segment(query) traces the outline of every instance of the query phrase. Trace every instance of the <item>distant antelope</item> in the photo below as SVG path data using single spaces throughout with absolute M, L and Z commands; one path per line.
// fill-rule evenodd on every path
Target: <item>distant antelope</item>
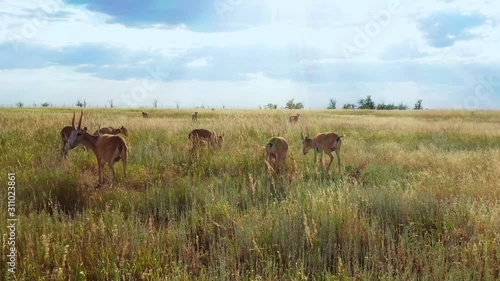
M 71 149 L 79 145 L 82 145 L 93 150 L 97 160 L 99 177 L 99 183 L 104 183 L 102 173 L 105 163 L 107 163 L 111 170 L 114 179 L 116 182 L 116 178 L 113 165 L 120 160 L 122 159 L 124 175 L 126 178 L 126 170 L 128 154 L 128 146 L 126 140 L 120 136 L 116 135 L 92 135 L 81 129 L 81 125 L 83 114 L 82 112 L 79 120 L 78 127 L 72 132 L 68 141 L 68 144 Z
M 298 115 L 293 115 L 289 117 L 289 122 L 292 123 L 296 123 L 298 120 L 300 116 L 300 114 L 296 114 Z
M 128 136 L 128 130 L 123 126 L 119 127 L 121 128 L 116 129 L 112 127 L 103 127 L 95 131 L 94 134 L 95 135 L 112 134 L 112 135 L 123 134 L 124 136 Z
M 219 135 L 215 132 L 211 130 L 205 129 L 194 129 L 189 133 L 188 137 L 192 143 L 192 147 L 190 151 L 190 152 L 194 151 L 197 147 L 207 144 L 210 148 L 214 147 L 216 145 L 220 148 L 222 148 L 224 141 L 224 134 Z
M 143 119 L 144 118 L 149 118 L 149 117 L 148 113 L 144 112 L 142 112 Z
M 303 142 L 302 147 L 303 155 L 306 155 L 310 149 L 314 148 L 314 161 L 316 164 L 317 158 L 317 153 L 320 153 L 320 160 L 322 165 L 322 161 L 323 151 L 330 157 L 330 161 L 328 165 L 327 169 L 329 169 L 332 163 L 334 157 L 331 152 L 334 150 L 338 159 L 338 168 L 340 174 L 340 168 L 341 162 L 340 158 L 341 138 L 344 136 L 339 136 L 334 133 L 318 133 L 312 140 L 308 135 L 304 136 L 301 130 L 301 137 Z
M 67 158 L 68 152 L 69 152 L 68 141 L 71 134 L 75 129 L 74 125 L 75 121 L 75 112 L 73 112 L 72 125 L 73 126 L 67 126 L 62 129 L 60 133 L 60 135 L 62 143 L 62 156 L 65 158 Z M 84 127 L 83 130 L 86 131 L 87 131 L 87 127 Z
M 284 168 L 285 166 L 286 159 L 289 145 L 287 141 L 282 137 L 271 137 L 263 148 L 265 152 L 265 158 L 267 162 L 271 165 L 276 172 L 278 172 Z
M 192 114 L 192 120 L 193 122 L 197 122 L 198 116 L 198 112 L 194 112 L 194 114 Z

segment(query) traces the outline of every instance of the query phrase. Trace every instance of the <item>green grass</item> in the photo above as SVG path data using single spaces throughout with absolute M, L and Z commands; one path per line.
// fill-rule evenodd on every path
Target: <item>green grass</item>
M 143 119 L 140 110 L 104 109 L 85 109 L 84 124 L 93 132 L 100 125 L 117 127 L 123 125 L 129 129 L 127 140 L 131 147 L 127 178 L 123 178 L 121 162 L 115 165 L 119 183 L 112 184 L 110 170 L 105 168 L 106 184 L 97 190 L 97 170 L 95 157 L 91 151 L 78 148 L 70 151 L 68 160 L 61 161 L 59 131 L 71 122 L 72 110 L 52 108 L 34 109 L 0 109 L 0 164 L 5 182 L 0 197 L 6 198 L 7 172 L 17 173 L 17 213 L 19 221 L 17 232 L 18 267 L 16 275 L 18 280 L 499 280 L 500 274 L 500 111 L 369 111 L 345 110 L 303 111 L 297 126 L 287 123 L 289 111 L 215 110 L 200 111 L 198 125 L 191 122 L 191 112 L 184 110 L 147 110 L 151 118 Z M 342 173 L 338 173 L 336 159 L 329 171 L 313 162 L 313 152 L 303 157 L 300 145 L 301 128 L 312 135 L 319 132 L 331 131 L 344 135 L 342 149 Z M 273 175 L 265 165 L 262 147 L 269 138 L 269 129 L 280 130 L 290 144 L 285 173 Z M 196 126 L 226 133 L 225 147 L 210 152 L 203 148 L 193 162 L 189 157 L 188 133 Z M 0 257 L 0 272 L 7 278 L 6 254 Z M 7 252 L 6 227 L 1 227 L 3 253 Z M 1 199 L 0 210 L 6 214 L 7 200 Z M 0 225 L 7 226 L 6 215 L 1 215 Z

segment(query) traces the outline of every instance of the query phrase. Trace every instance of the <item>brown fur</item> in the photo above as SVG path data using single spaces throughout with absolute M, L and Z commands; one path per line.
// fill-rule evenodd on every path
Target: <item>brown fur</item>
M 289 122 L 292 123 L 296 123 L 298 120 L 300 116 L 300 114 L 296 114 L 298 115 L 293 115 L 289 117 Z
M 198 112 L 194 112 L 194 114 L 192 116 L 192 120 L 193 122 L 197 122 L 198 116 Z
M 94 132 L 94 135 L 113 134 L 111 135 L 123 134 L 124 136 L 128 136 L 128 130 L 123 126 L 119 127 L 121 128 L 116 129 L 112 127 L 104 127 L 99 129 Z
M 98 166 L 99 178 L 99 183 L 104 183 L 102 173 L 106 162 L 112 171 L 113 178 L 116 182 L 116 178 L 113 165 L 120 160 L 122 159 L 124 175 L 126 178 L 126 169 L 129 149 L 126 141 L 123 137 L 116 135 L 111 135 L 107 134 L 103 135 L 92 135 L 78 128 L 72 132 L 68 143 L 70 148 L 73 148 L 79 145 L 82 145 L 93 150 L 96 157 Z M 80 118 L 80 124 L 82 118 L 83 114 Z
M 143 119 L 144 118 L 149 118 L 149 117 L 148 113 L 144 112 L 142 112 Z
M 318 133 L 315 137 L 311 139 L 306 134 L 305 138 L 301 132 L 303 142 L 302 147 L 303 155 L 306 155 L 310 149 L 314 149 L 314 160 L 316 164 L 317 158 L 317 153 L 320 153 L 320 160 L 322 164 L 322 157 L 324 152 L 330 157 L 330 161 L 328 165 L 327 170 L 331 166 L 334 157 L 332 152 L 335 151 L 338 160 L 339 172 L 340 174 L 340 167 L 341 163 L 340 156 L 340 150 L 342 142 L 341 139 L 344 136 L 339 136 L 334 133 Z
M 222 148 L 224 141 L 224 134 L 220 135 L 220 136 L 215 132 L 211 130 L 205 129 L 194 129 L 189 133 L 188 137 L 192 143 L 192 145 L 191 152 L 198 147 L 203 145 L 208 144 L 211 148 L 217 145 Z
M 271 165 L 276 172 L 278 172 L 284 169 L 288 150 L 289 146 L 287 140 L 282 137 L 271 137 L 263 148 L 265 152 L 265 158 L 267 162 Z

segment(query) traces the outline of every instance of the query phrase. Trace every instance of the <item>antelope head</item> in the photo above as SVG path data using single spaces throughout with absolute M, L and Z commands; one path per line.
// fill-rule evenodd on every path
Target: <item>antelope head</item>
M 123 126 L 121 126 L 119 130 L 120 130 L 120 131 L 123 135 L 128 136 L 128 130 Z
M 309 151 L 310 149 L 314 147 L 313 143 L 313 139 L 310 138 L 308 132 L 305 137 L 303 134 L 302 128 L 301 130 L 302 148 L 303 155 L 306 155 Z
M 68 144 L 70 148 L 71 149 L 75 148 L 81 141 L 83 137 L 86 132 L 86 127 L 82 129 L 81 126 L 83 114 L 83 112 L 82 110 L 80 117 L 77 128 L 74 127 L 74 122 L 73 125 L 74 130 L 71 134 L 68 141 Z
M 221 148 L 223 147 L 225 134 L 223 132 L 221 135 L 217 136 L 217 141 L 216 139 L 218 147 Z

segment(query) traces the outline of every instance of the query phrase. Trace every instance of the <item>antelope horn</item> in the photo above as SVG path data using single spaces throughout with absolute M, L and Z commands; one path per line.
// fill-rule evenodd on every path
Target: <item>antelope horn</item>
M 73 112 L 72 123 L 72 127 L 75 128 L 75 111 Z
M 79 118 L 78 128 L 76 129 L 81 130 L 81 126 L 83 114 L 83 111 L 81 111 L 80 120 Z

